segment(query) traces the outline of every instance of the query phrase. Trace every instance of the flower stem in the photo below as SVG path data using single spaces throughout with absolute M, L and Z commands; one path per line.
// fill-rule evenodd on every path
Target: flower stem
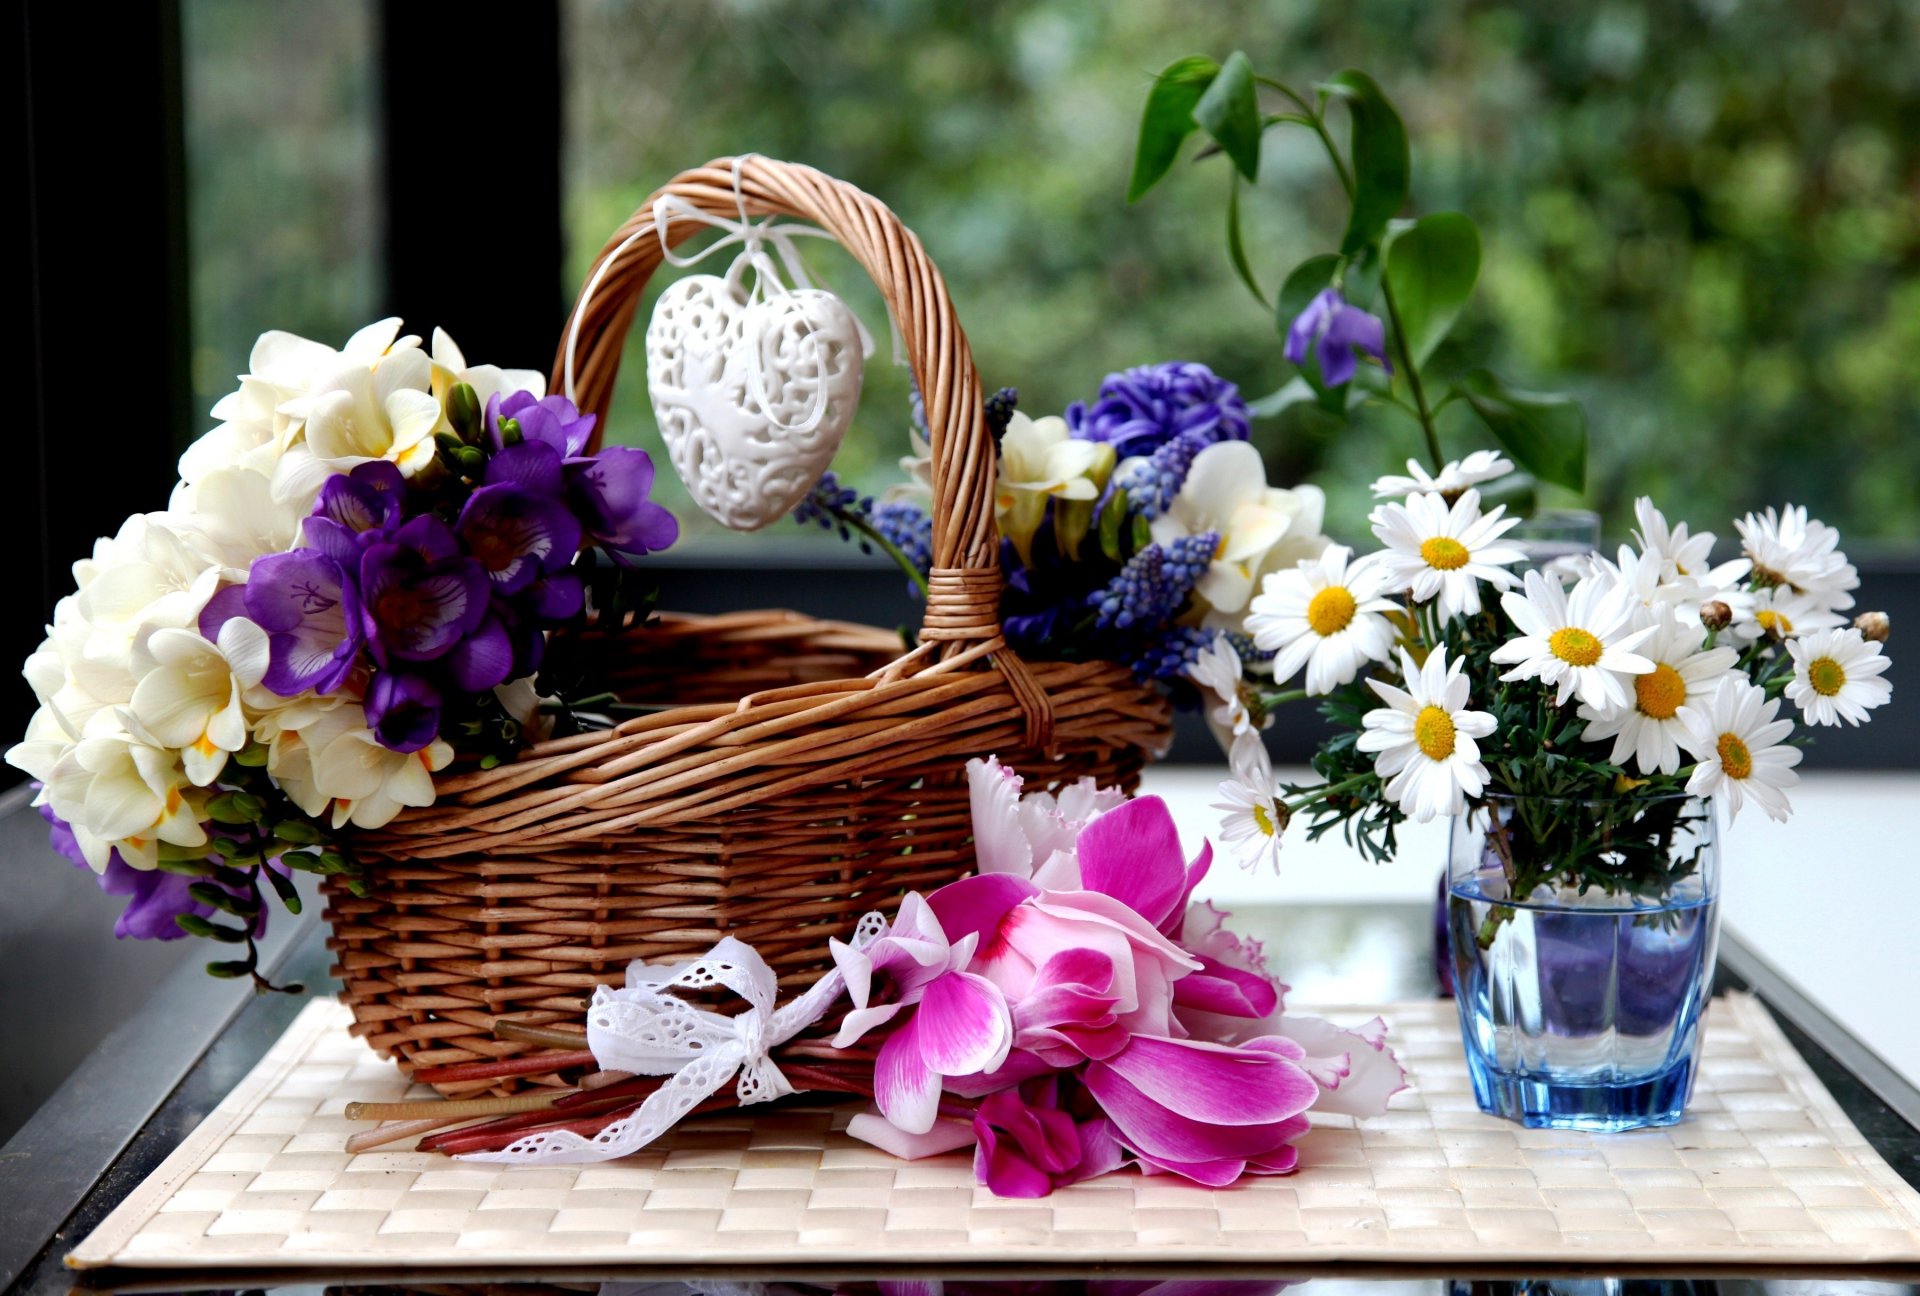
M 1311 790 L 1295 801 L 1286 802 L 1289 812 L 1297 811 L 1315 803 L 1327 800 L 1334 796 L 1371 781 L 1377 777 L 1372 771 L 1352 776 L 1337 783 L 1329 784 Z
M 837 519 L 877 546 L 901 568 L 918 592 L 923 602 L 927 595 L 927 578 L 911 560 L 894 544 L 885 537 L 864 518 L 857 515 L 836 511 L 835 515 Z
M 1445 461 L 1441 452 L 1431 409 L 1405 337 L 1392 288 L 1383 265 L 1380 286 L 1404 372 L 1415 403 L 1415 412 L 1419 418 L 1434 473 L 1442 472 Z M 1291 88 L 1275 80 L 1260 76 L 1259 82 L 1281 93 L 1300 108 L 1308 125 L 1319 138 L 1351 204 L 1355 194 L 1355 185 L 1319 111 Z
M 1304 699 L 1309 695 L 1305 689 L 1297 689 L 1257 695 L 1258 704 L 1264 709 L 1268 709 L 1291 702 Z

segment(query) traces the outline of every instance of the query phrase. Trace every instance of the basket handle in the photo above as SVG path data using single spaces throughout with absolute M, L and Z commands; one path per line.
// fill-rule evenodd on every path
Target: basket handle
M 745 154 L 684 172 L 649 197 L 613 235 L 599 254 L 569 318 L 555 361 L 552 390 L 572 390 L 577 407 L 598 416 L 594 442 L 604 427 L 622 351 L 646 284 L 663 259 L 663 251 L 708 228 L 694 220 L 670 222 L 663 232 L 655 224 L 655 203 L 666 196 L 717 216 L 789 216 L 813 222 L 835 237 L 873 279 L 896 322 L 923 400 L 933 458 L 932 563 L 920 638 L 948 662 L 993 654 L 1026 714 L 1029 739 L 1050 742 L 1051 707 L 1028 673 L 1005 645 L 999 618 L 1001 579 L 995 516 L 996 450 L 985 422 L 981 388 L 971 351 L 940 274 L 916 237 L 886 205 L 858 188 L 804 165 Z

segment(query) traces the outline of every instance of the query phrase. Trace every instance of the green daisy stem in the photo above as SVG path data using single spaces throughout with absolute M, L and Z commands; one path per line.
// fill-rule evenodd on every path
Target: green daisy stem
M 1378 776 L 1370 771 L 1337 782 L 1312 789 L 1296 800 L 1285 802 L 1290 813 L 1297 811 L 1375 780 Z
M 1309 696 L 1305 689 L 1296 689 L 1256 695 L 1259 705 L 1264 709 L 1269 710 L 1280 705 L 1305 699 Z

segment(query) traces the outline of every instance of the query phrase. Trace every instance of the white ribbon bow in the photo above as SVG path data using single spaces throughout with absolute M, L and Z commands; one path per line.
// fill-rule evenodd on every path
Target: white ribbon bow
M 589 1138 L 566 1130 L 533 1133 L 498 1151 L 466 1154 L 466 1160 L 529 1164 L 603 1161 L 627 1155 L 652 1142 L 737 1076 L 736 1097 L 741 1106 L 768 1101 L 796 1092 L 771 1058 L 771 1051 L 820 1019 L 845 988 L 843 976 L 836 967 L 801 995 L 776 1009 L 777 977 L 752 947 L 728 936 L 700 959 L 681 964 L 652 966 L 639 962 L 630 966 L 625 989 L 597 988 L 588 1015 L 588 1045 L 602 1069 L 670 1077 L 634 1112 Z M 677 990 L 704 990 L 721 985 L 748 1002 L 748 1009 L 733 1018 L 694 1006 L 672 993 Z M 851 944 L 862 950 L 888 931 L 886 916 L 874 911 L 861 919 Z

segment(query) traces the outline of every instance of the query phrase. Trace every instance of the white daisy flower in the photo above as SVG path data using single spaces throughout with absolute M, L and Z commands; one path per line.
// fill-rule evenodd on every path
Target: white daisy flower
M 1503 590 L 1517 583 L 1505 566 L 1525 560 L 1526 554 L 1515 546 L 1496 543 L 1519 519 L 1505 517 L 1504 506 L 1482 516 L 1479 493 L 1470 487 L 1449 507 L 1441 494 L 1429 492 L 1412 495 L 1402 504 L 1380 504 L 1370 515 L 1373 532 L 1388 549 L 1371 556 L 1389 575 L 1389 593 L 1409 589 L 1418 602 L 1438 598 L 1443 617 L 1479 614 L 1481 604 L 1478 583 L 1483 580 Z
M 1715 537 L 1713 533 L 1690 534 L 1687 522 L 1670 525 L 1649 497 L 1639 497 L 1634 505 L 1638 527 L 1634 533 L 1644 559 L 1653 562 L 1659 570 L 1658 584 L 1663 600 L 1685 609 L 1713 599 L 1727 601 L 1726 597 L 1752 569 L 1751 559 L 1739 558 L 1715 566 L 1710 559 Z
M 1259 734 L 1249 728 L 1234 740 L 1229 760 L 1231 777 L 1217 786 L 1223 800 L 1210 807 L 1223 813 L 1219 832 L 1222 842 L 1234 850 L 1244 867 L 1253 870 L 1265 865 L 1278 873 L 1281 838 L 1290 817 L 1283 801 L 1275 795 L 1275 783 L 1269 758 Z
M 1382 595 L 1390 578 L 1380 566 L 1365 559 L 1349 564 L 1350 548 L 1331 544 L 1318 559 L 1300 562 L 1295 569 L 1265 576 L 1262 593 L 1252 599 L 1246 629 L 1261 650 L 1278 650 L 1273 664 L 1275 683 L 1284 683 L 1306 666 L 1306 692 L 1319 696 L 1352 681 L 1365 661 L 1389 661 L 1396 635 L 1393 626 L 1380 614 L 1395 611 L 1397 604 Z
M 1501 606 L 1522 634 L 1492 651 L 1491 661 L 1515 666 L 1500 677 L 1508 681 L 1536 678 L 1557 689 L 1556 705 L 1563 705 L 1576 694 L 1584 705 L 1606 714 L 1631 705 L 1631 678 L 1654 670 L 1654 663 L 1633 650 L 1654 634 L 1654 626 L 1632 628 L 1638 609 L 1627 588 L 1591 577 L 1578 581 L 1571 592 L 1536 572 L 1527 573 L 1523 592 L 1503 594 Z
M 1683 745 L 1699 762 L 1685 789 L 1691 794 L 1725 800 L 1730 823 L 1750 796 L 1772 820 L 1784 823 L 1791 811 L 1784 791 L 1799 781 L 1793 767 L 1803 758 L 1800 749 L 1779 744 L 1793 731 L 1792 720 L 1776 719 L 1780 699 L 1767 700 L 1764 689 L 1736 675 L 1723 679 L 1711 699 L 1701 706 L 1683 706 L 1677 714 L 1684 728 Z
M 1243 690 L 1243 663 L 1225 633 L 1215 636 L 1211 642 L 1197 653 L 1194 664 L 1187 672 L 1189 678 L 1205 693 L 1211 693 L 1219 704 L 1209 711 L 1209 719 L 1227 733 L 1236 738 L 1254 728 Z
M 1867 641 L 1857 628 L 1819 630 L 1787 642 L 1787 648 L 1794 661 L 1794 675 L 1784 691 L 1808 723 L 1837 726 L 1843 721 L 1856 726 L 1867 719 L 1866 712 L 1890 701 L 1891 683 L 1878 677 L 1890 666 L 1880 643 Z
M 1844 618 L 1822 606 L 1815 596 L 1797 592 L 1784 585 L 1754 590 L 1741 605 L 1731 605 L 1735 618 L 1727 630 L 1739 643 L 1746 644 L 1764 637 L 1785 640 L 1816 631 L 1841 627 L 1845 624 Z
M 1465 797 L 1478 797 L 1489 779 L 1475 739 L 1491 735 L 1496 725 L 1492 714 L 1466 710 L 1470 685 L 1463 673 L 1464 657 L 1448 665 L 1444 644 L 1433 651 L 1419 669 L 1404 649 L 1399 653 L 1405 690 L 1372 678 L 1366 682 L 1388 706 L 1365 713 L 1357 749 L 1376 753 L 1375 770 L 1388 779 L 1384 791 L 1404 812 L 1420 822 L 1463 812 Z
M 1483 450 L 1471 453 L 1463 459 L 1447 463 L 1438 475 L 1430 476 L 1417 460 L 1407 460 L 1408 476 L 1387 475 L 1375 480 L 1371 489 L 1377 499 L 1401 498 L 1418 493 L 1435 492 L 1450 496 L 1513 472 L 1515 467 L 1497 451 Z
M 1838 548 L 1839 532 L 1817 520 L 1810 520 L 1803 506 L 1786 505 L 1777 513 L 1772 507 L 1759 517 L 1751 513 L 1734 524 L 1742 537 L 1744 552 L 1752 560 L 1754 580 L 1762 584 L 1783 585 L 1810 597 L 1825 611 L 1849 608 L 1855 602 L 1850 592 L 1860 584 L 1857 572 Z
M 1728 676 L 1738 659 L 1738 651 L 1727 647 L 1703 648 L 1703 630 L 1696 624 L 1687 624 L 1667 613 L 1652 635 L 1640 648 L 1640 653 L 1654 664 L 1651 671 L 1633 677 L 1633 705 L 1606 712 L 1582 705 L 1578 714 L 1590 722 L 1582 735 L 1587 742 L 1615 740 L 1609 760 L 1622 765 L 1631 757 L 1642 774 L 1675 773 L 1681 764 L 1680 742 L 1685 729 L 1676 716 L 1681 705 L 1703 705 L 1715 692 L 1721 679 Z

